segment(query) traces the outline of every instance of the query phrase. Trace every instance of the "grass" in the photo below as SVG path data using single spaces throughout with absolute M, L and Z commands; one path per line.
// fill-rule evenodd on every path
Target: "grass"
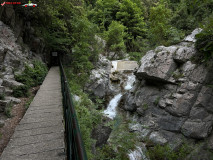
M 5 109 L 5 113 L 8 118 L 11 118 L 12 117 L 12 113 L 11 113 L 13 105 L 14 104 L 10 103 L 9 106 L 8 105 Z
M 34 96 L 32 96 L 32 98 L 31 96 L 25 104 L 25 109 L 27 110 L 28 109 L 30 105 L 33 100 Z
M 154 103 L 156 105 L 158 105 L 160 100 L 160 97 L 157 97 Z

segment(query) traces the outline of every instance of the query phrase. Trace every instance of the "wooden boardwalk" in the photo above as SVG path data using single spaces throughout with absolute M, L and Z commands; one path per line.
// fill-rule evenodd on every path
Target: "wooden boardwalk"
M 43 83 L 30 106 L 25 115 L 16 128 L 15 132 L 10 141 L 8 145 L 3 152 L 2 157 L 1 155 L 0 160 L 64 160 L 65 158 L 64 130 L 63 119 L 62 96 L 61 91 L 60 74 L 59 67 L 52 67 L 49 72 Z

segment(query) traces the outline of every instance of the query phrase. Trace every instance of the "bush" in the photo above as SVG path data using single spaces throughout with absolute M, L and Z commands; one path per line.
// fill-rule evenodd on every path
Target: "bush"
M 17 75 L 15 75 L 15 80 L 24 84 L 24 86 L 20 86 L 13 88 L 13 95 L 16 97 L 23 97 L 23 96 L 27 97 L 29 96 L 29 92 L 28 91 L 30 87 L 32 87 L 36 86 L 41 85 L 46 75 L 48 70 L 47 69 L 46 65 L 39 61 L 34 61 L 33 63 L 34 67 L 33 68 L 28 65 L 25 65 L 25 69 L 21 74 Z
M 204 54 L 204 58 L 207 59 L 209 59 L 212 55 L 213 57 L 213 13 L 207 20 L 206 25 L 204 25 L 203 30 L 202 32 L 196 35 L 196 38 L 197 40 L 195 45 L 198 51 Z
M 33 68 L 27 65 L 25 65 L 25 70 L 21 73 L 23 74 L 17 75 L 15 75 L 15 77 L 16 81 L 20 82 L 29 87 L 32 87 L 37 86 L 41 84 L 42 84 L 43 81 L 47 73 L 47 67 L 42 62 L 38 61 L 34 61 L 33 63 L 34 67 Z
M 132 132 L 129 132 L 129 122 L 125 120 L 121 117 L 120 116 L 116 116 L 116 117 L 112 123 L 112 132 L 110 136 L 109 144 L 106 144 L 103 148 L 99 148 L 98 153 L 99 151 L 99 153 L 96 158 L 96 159 L 100 160 L 104 159 L 109 160 L 113 159 L 114 160 L 129 160 L 128 154 L 130 150 L 135 150 L 135 144 L 136 146 L 138 141 L 136 133 Z
M 28 97 L 29 95 L 29 90 L 28 92 L 29 88 L 27 85 L 22 85 L 24 86 L 20 86 L 13 88 L 13 96 L 18 98 L 19 97 Z
M 0 94 L 0 100 L 5 100 L 5 95 L 4 94 Z
M 151 160 L 166 160 L 164 159 L 171 160 L 176 160 L 183 159 L 191 152 L 192 148 L 187 144 L 185 142 L 177 152 L 173 151 L 169 145 L 161 146 L 162 145 L 157 145 L 152 148 L 149 148 L 148 153 L 149 156 Z

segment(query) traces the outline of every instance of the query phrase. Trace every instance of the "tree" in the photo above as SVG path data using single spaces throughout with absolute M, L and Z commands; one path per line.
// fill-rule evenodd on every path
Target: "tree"
M 204 53 L 204 58 L 209 59 L 212 55 L 213 57 L 213 15 L 212 13 L 208 19 L 207 17 L 207 21 L 206 23 L 203 27 L 203 31 L 200 33 L 196 35 L 196 39 L 197 39 L 196 43 L 196 47 L 199 52 Z
M 125 31 L 124 33 L 125 27 L 123 25 L 116 21 L 112 21 L 112 23 L 111 23 L 107 32 L 105 32 L 107 42 L 107 46 L 109 50 L 115 52 L 114 57 L 115 55 L 122 56 L 122 52 L 126 51 L 125 50 L 125 46 L 124 41 Z
M 130 50 L 131 46 L 131 42 L 132 40 L 137 38 L 138 37 L 145 37 L 146 33 L 146 25 L 144 21 L 143 14 L 142 10 L 138 6 L 137 4 L 130 0 L 123 0 L 120 6 L 120 10 L 119 11 L 116 15 L 117 20 L 121 22 L 126 28 L 128 35 L 128 37 L 126 37 L 127 43 L 127 49 Z
M 163 41 L 167 40 L 167 29 L 168 31 L 171 27 L 171 24 L 170 26 L 169 21 L 171 17 L 172 11 L 168 8 L 166 7 L 166 3 L 165 3 L 162 1 L 159 2 L 155 4 L 157 5 L 153 7 L 150 10 L 150 16 L 149 20 L 150 30 L 149 37 L 150 37 L 153 44 L 159 42 L 163 43 Z
M 89 18 L 94 22 L 97 24 L 99 24 L 99 26 L 102 31 L 107 30 L 112 21 L 116 19 L 116 13 L 118 12 L 120 4 L 118 0 L 97 0 L 95 8 L 90 12 Z

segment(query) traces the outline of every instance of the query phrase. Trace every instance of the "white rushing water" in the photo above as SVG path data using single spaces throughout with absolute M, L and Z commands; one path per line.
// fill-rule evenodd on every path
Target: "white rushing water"
M 127 90 L 131 90 L 136 79 L 136 78 L 134 74 L 132 74 L 128 76 L 127 84 L 124 89 Z
M 137 150 L 132 151 L 128 154 L 129 158 L 129 160 L 148 160 L 146 156 L 144 154 L 141 148 L 142 147 L 137 146 L 136 149 Z
M 122 94 L 121 93 L 117 95 L 110 101 L 110 102 L 107 108 L 104 112 L 104 114 L 108 117 L 112 119 L 115 117 L 117 112 L 116 109 L 120 100 L 121 100 Z

